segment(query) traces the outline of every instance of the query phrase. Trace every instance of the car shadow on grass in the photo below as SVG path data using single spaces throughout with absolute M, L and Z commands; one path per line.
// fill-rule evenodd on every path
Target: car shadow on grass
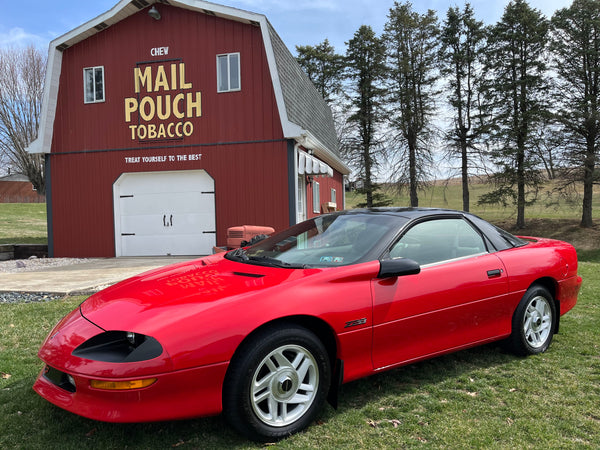
M 506 351 L 501 343 L 496 342 L 407 365 L 392 369 L 385 372 L 351 382 L 342 386 L 339 398 L 339 411 L 366 407 L 372 403 L 385 403 L 387 399 L 397 398 L 427 391 L 452 388 L 460 389 L 463 384 L 467 385 L 472 382 L 473 373 L 497 372 L 504 366 L 523 359 Z
M 91 420 L 71 413 L 55 406 L 36 395 L 31 388 L 35 378 L 22 379 L 4 388 L 0 393 L 0 448 L 35 448 L 73 450 L 92 448 L 97 449 L 145 449 L 158 448 L 249 449 L 262 447 L 236 434 L 225 422 L 221 416 L 175 421 L 147 423 L 110 423 Z

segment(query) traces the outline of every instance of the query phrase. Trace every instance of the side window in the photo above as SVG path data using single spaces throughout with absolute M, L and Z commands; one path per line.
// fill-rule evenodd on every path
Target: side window
M 217 91 L 220 93 L 224 92 L 241 91 L 240 53 L 231 53 L 229 54 L 225 54 L 217 55 Z
M 320 213 L 320 185 L 317 181 L 313 181 L 313 212 L 316 213 Z
M 105 101 L 104 76 L 104 66 L 99 66 L 95 67 L 83 68 L 84 84 L 84 103 L 96 103 Z
M 391 249 L 390 258 L 406 258 L 415 260 L 421 265 L 425 265 L 480 254 L 487 252 L 483 239 L 464 219 L 437 219 L 419 223 L 409 229 Z

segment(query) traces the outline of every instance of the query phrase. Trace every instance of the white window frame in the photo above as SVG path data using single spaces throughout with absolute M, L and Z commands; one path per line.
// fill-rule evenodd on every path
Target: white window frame
M 94 66 L 83 68 L 83 87 L 84 103 L 87 104 L 100 103 L 105 102 L 106 95 L 105 90 L 105 85 L 104 66 Z M 86 71 L 91 70 L 93 71 L 93 86 L 92 84 L 94 100 L 87 100 L 87 84 Z M 96 80 L 96 70 L 100 70 L 102 75 L 102 97 L 98 99 L 97 95 L 95 78 Z
M 312 190 L 313 198 L 313 212 L 316 213 L 320 213 L 320 185 L 317 181 L 313 181 L 313 192 Z
M 337 196 L 336 189 L 332 188 L 331 187 L 331 192 L 330 196 L 331 202 L 337 205 Z
M 306 182 L 305 175 L 298 175 L 297 180 L 297 224 L 307 219 L 307 209 Z
M 220 54 L 216 55 L 217 77 L 217 93 L 234 92 L 241 91 L 241 57 L 239 52 L 230 53 Z M 220 81 L 222 76 L 219 62 L 222 57 L 227 57 L 227 87 L 221 90 Z M 238 86 L 235 88 L 231 88 L 232 76 L 232 72 L 231 61 L 233 56 L 237 57 L 237 76 Z

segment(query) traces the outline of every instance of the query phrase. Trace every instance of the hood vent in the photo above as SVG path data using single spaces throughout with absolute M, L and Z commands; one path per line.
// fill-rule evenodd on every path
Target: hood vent
M 254 278 L 261 278 L 265 276 L 264 274 L 242 273 L 244 272 L 233 272 L 234 275 L 249 277 Z

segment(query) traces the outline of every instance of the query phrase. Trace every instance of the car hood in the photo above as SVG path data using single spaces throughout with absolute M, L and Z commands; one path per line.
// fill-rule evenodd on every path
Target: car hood
M 344 329 L 344 317 L 339 311 L 354 311 L 353 315 L 365 316 L 364 309 L 370 310 L 371 304 L 369 283 L 363 283 L 378 275 L 379 261 L 334 268 L 289 269 L 246 264 L 228 260 L 219 254 L 202 259 L 165 267 L 136 276 L 93 295 L 79 307 L 84 319 L 107 331 L 123 331 L 144 334 L 157 340 L 171 359 L 174 371 L 229 361 L 241 341 L 251 332 L 268 322 L 292 315 L 320 317 L 333 320 L 332 329 Z M 346 294 L 339 293 L 345 289 Z
M 228 360 L 237 344 L 256 325 L 257 317 L 267 320 L 270 314 L 277 314 L 286 309 L 285 299 L 297 282 L 322 271 L 322 269 L 287 269 L 245 264 L 228 260 L 219 255 L 157 269 L 128 279 L 93 295 L 80 306 L 81 313 L 85 319 L 106 331 L 132 331 L 156 338 L 173 360 L 174 368 L 178 369 L 221 362 Z
M 135 331 L 151 333 L 175 321 L 173 317 L 176 311 L 188 317 L 217 308 L 224 302 L 229 302 L 242 297 L 247 298 L 272 287 L 305 277 L 308 273 L 320 270 L 316 269 L 294 270 L 238 263 L 219 256 L 213 256 L 198 260 L 167 266 L 132 277 L 93 295 L 81 305 L 81 312 L 84 317 L 103 329 Z

